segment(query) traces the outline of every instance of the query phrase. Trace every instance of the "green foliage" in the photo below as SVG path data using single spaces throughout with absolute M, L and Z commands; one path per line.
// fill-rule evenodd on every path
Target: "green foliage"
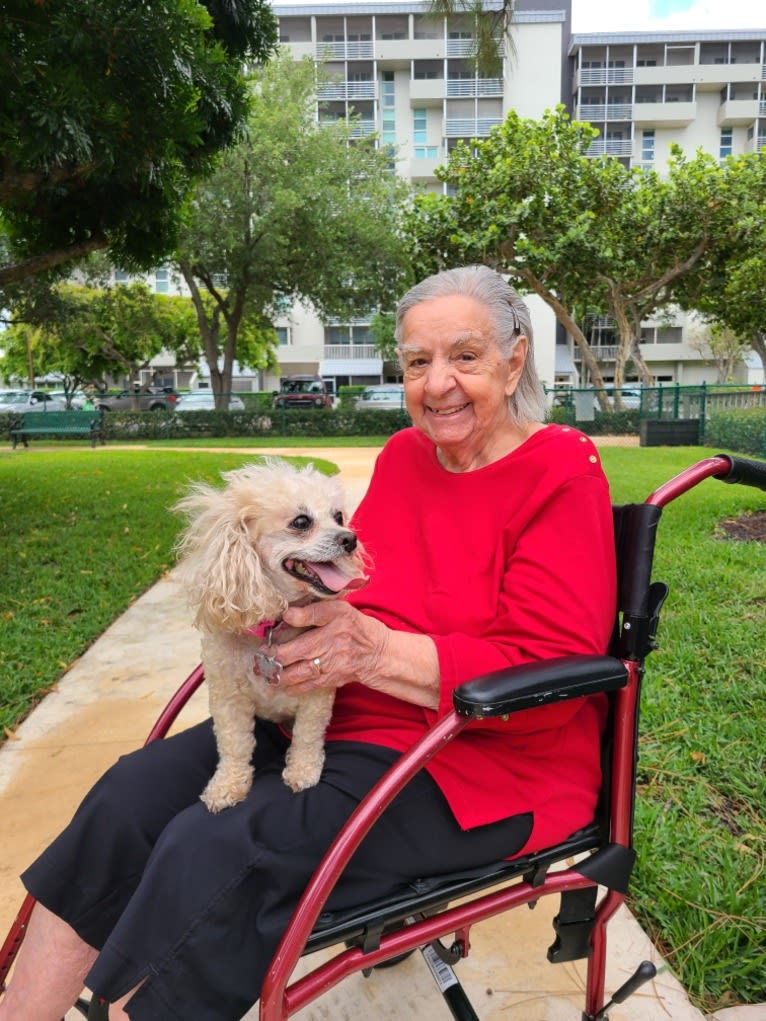
M 4 334 L 5 355 L 0 359 L 0 371 L 6 376 L 26 377 L 30 357 L 37 372 L 58 374 L 71 380 L 74 387 L 90 382 L 101 387 L 106 377 L 135 379 L 140 369 L 162 350 L 175 351 L 180 361 L 196 361 L 200 352 L 199 337 L 193 306 L 188 298 L 153 293 L 142 281 L 103 289 L 62 283 L 37 296 L 38 300 L 20 304 L 13 309 L 14 320 L 21 320 Z
M 408 188 L 389 168 L 387 152 L 375 148 L 374 140 L 353 140 L 353 127 L 339 121 L 316 123 L 316 71 L 310 59 L 298 63 L 283 55 L 262 69 L 253 79 L 253 113 L 247 135 L 225 155 L 215 173 L 199 186 L 191 202 L 177 255 L 178 264 L 195 300 L 214 393 L 230 391 L 234 359 L 260 369 L 274 364 L 276 337 L 268 327 L 283 304 L 298 301 L 312 304 L 322 317 L 364 315 L 378 307 L 390 307 L 409 279 L 406 254 L 398 228 L 400 204 Z M 259 343 L 244 347 L 241 332 L 248 320 L 262 330 Z M 208 308 L 201 306 L 205 291 L 211 300 Z
M 153 266 L 173 249 L 180 210 L 192 180 L 210 171 L 217 154 L 234 140 L 247 114 L 250 96 L 241 70 L 244 59 L 266 60 L 276 45 L 276 20 L 266 0 L 209 1 L 159 0 L 150 4 L 127 4 L 119 0 L 59 0 L 56 4 L 8 0 L 0 17 L 0 87 L 3 97 L 0 135 L 3 163 L 0 173 L 0 232 L 7 235 L 0 285 L 9 284 L 100 248 L 109 247 L 115 262 L 127 269 Z
M 759 456 L 766 457 L 766 408 L 754 408 L 723 412 L 713 412 L 706 421 L 704 439 L 707 446 Z

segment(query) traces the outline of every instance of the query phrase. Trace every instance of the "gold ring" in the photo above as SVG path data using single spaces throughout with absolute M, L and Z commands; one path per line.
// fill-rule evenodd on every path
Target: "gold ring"
M 321 675 L 322 672 L 322 667 L 321 660 L 318 656 L 312 660 L 312 664 Z

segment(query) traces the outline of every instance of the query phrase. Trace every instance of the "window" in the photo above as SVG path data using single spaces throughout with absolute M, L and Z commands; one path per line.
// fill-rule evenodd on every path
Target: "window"
M 126 271 L 117 269 L 114 272 L 115 283 L 120 284 L 125 284 L 129 283 L 130 279 L 129 275 Z
M 281 346 L 286 346 L 290 344 L 289 332 L 289 328 L 285 327 L 276 327 L 275 330 L 278 340 L 278 344 Z
M 725 127 L 720 130 L 719 160 L 723 160 L 732 155 L 733 129 L 732 127 Z
M 325 344 L 330 345 L 350 345 L 350 328 L 347 324 L 343 326 L 325 326 Z
M 642 137 L 641 158 L 642 162 L 653 162 L 655 158 L 655 130 L 643 130 Z
M 395 103 L 395 90 L 394 73 L 390 71 L 384 71 L 382 76 L 381 87 L 381 138 L 383 143 L 389 145 L 395 144 L 396 140 Z
M 169 289 L 169 277 L 168 270 L 165 268 L 155 270 L 155 291 L 158 293 L 168 293 Z
M 427 140 L 427 121 L 425 108 L 417 108 L 413 110 L 413 141 L 417 144 L 424 144 Z
M 414 159 L 425 159 L 434 160 L 438 158 L 438 146 L 416 146 L 414 149 Z

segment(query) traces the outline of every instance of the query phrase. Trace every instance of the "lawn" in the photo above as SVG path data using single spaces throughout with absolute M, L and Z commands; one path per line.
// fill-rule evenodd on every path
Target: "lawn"
M 734 1003 L 766 1001 L 766 906 L 763 890 L 766 849 L 766 783 L 762 710 L 766 689 L 763 637 L 766 630 L 766 544 L 726 540 L 718 528 L 720 521 L 766 507 L 764 493 L 711 480 L 665 510 L 660 528 L 655 575 L 672 587 L 660 629 L 661 647 L 648 660 L 643 711 L 636 843 L 639 857 L 630 904 L 699 1006 L 706 1011 Z M 10 731 L 67 668 L 129 604 L 173 564 L 172 548 L 180 523 L 168 510 L 190 478 L 210 478 L 253 457 L 236 451 L 112 449 L 93 454 L 87 447 L 62 445 L 54 451 L 0 452 L 0 531 L 4 560 L 0 591 L 0 726 Z M 709 452 L 698 448 L 604 448 L 602 454 L 616 502 L 640 501 L 668 477 Z M 316 446 L 346 445 L 324 438 Z M 308 447 L 295 444 L 296 456 Z

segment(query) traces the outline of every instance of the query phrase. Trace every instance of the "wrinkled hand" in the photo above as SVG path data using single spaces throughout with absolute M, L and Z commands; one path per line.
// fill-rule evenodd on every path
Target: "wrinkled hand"
M 390 630 L 382 623 L 341 600 L 316 602 L 304 607 L 290 607 L 283 613 L 283 622 L 293 628 L 308 628 L 296 637 L 290 637 L 290 628 L 282 638 L 279 629 L 274 634 L 275 656 L 283 665 L 280 686 L 296 696 L 321 687 L 337 688 L 353 681 L 359 681 L 373 687 L 385 677 L 383 668 Z

